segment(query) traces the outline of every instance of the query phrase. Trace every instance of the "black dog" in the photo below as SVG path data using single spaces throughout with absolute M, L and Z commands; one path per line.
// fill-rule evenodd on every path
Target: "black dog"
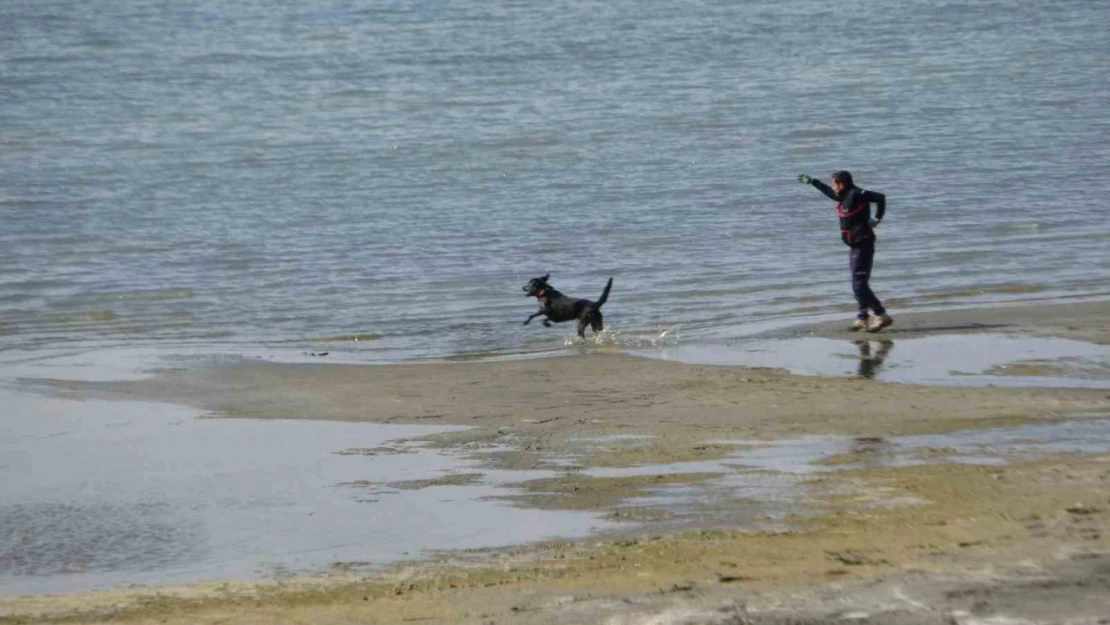
M 612 285 L 612 278 L 609 279 L 599 299 L 595 303 L 585 299 L 576 299 L 568 297 L 551 287 L 547 282 L 550 273 L 542 277 L 531 279 L 523 289 L 527 296 L 536 296 L 539 306 L 539 311 L 529 316 L 523 325 L 527 325 L 534 318 L 541 315 L 547 316 L 543 323 L 548 328 L 552 322 L 558 323 L 573 320 L 578 320 L 577 334 L 584 339 L 584 332 L 587 326 L 591 327 L 596 334 L 603 329 L 603 319 L 600 309 L 607 299 Z

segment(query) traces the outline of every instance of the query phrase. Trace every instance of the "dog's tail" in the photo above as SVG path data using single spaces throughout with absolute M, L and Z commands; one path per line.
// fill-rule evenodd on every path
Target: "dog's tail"
M 600 309 L 603 304 L 607 301 L 611 288 L 613 280 L 614 279 L 610 278 L 607 283 L 600 297 L 593 305 L 593 309 L 596 310 Z

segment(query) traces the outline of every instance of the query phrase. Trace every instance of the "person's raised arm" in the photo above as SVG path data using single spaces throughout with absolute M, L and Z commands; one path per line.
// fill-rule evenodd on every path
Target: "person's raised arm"
M 799 183 L 809 184 L 817 189 L 832 200 L 839 200 L 832 188 L 815 178 L 813 178 L 806 174 L 800 174 L 798 178 Z

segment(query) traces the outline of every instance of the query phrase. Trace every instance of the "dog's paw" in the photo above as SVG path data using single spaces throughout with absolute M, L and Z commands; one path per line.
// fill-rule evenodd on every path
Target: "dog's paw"
M 544 320 L 543 323 L 544 326 L 549 328 L 553 326 L 549 320 Z
M 531 321 L 531 319 L 526 319 L 523 323 L 522 325 L 529 325 Z

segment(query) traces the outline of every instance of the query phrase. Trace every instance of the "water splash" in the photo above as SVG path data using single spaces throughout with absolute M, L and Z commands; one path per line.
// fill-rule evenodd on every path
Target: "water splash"
M 564 346 L 568 347 L 586 345 L 634 347 L 661 347 L 677 345 L 680 339 L 680 325 L 676 324 L 652 334 L 642 333 L 625 333 L 614 329 L 610 326 L 606 326 L 599 332 L 590 337 L 583 339 L 575 335 L 564 336 Z

